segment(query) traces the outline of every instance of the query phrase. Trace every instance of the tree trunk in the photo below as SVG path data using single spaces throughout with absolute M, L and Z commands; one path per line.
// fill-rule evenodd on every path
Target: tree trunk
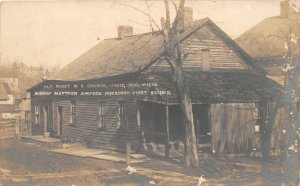
M 183 12 L 185 0 L 181 0 L 179 6 L 175 19 L 171 28 L 170 20 L 169 5 L 168 0 L 165 0 L 166 16 L 166 21 L 162 20 L 162 26 L 164 39 L 164 43 L 165 53 L 166 59 L 170 65 L 176 86 L 177 87 L 178 95 L 182 112 L 183 120 L 185 128 L 185 138 L 184 142 L 185 146 L 185 165 L 188 166 L 198 167 L 198 160 L 196 140 L 195 132 L 194 127 L 192 107 L 192 104 L 189 92 L 189 88 L 184 76 L 182 68 L 182 60 L 180 44 L 178 33 L 177 24 L 178 26 L 179 19 L 183 19 Z
M 260 107 L 261 111 L 262 120 L 261 123 L 261 129 L 262 149 L 262 159 L 264 160 L 268 160 L 269 158 L 270 151 L 271 147 L 271 139 L 273 128 L 275 121 L 278 109 L 280 108 L 278 101 L 273 102 L 275 103 L 262 103 Z
M 192 105 L 191 98 L 190 100 L 189 88 L 186 81 L 185 81 L 181 65 L 175 62 L 172 63 L 171 67 L 176 84 L 180 100 L 180 104 L 182 112 L 183 120 L 185 128 L 185 142 L 184 140 L 185 148 L 185 165 L 188 166 L 198 167 L 198 166 L 197 143 L 195 134 L 193 118 Z

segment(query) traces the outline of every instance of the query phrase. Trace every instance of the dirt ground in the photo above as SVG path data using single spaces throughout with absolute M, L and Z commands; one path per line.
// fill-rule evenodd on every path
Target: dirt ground
M 47 148 L 31 143 L 16 139 L 7 139 L 5 140 L 0 140 L 0 182 L 1 186 L 12 185 L 21 185 L 62 186 L 66 185 L 70 186 L 115 185 L 168 185 L 197 185 L 204 180 L 201 185 L 264 185 L 268 186 L 275 185 L 292 185 L 296 174 L 295 169 L 299 166 L 297 161 L 291 157 L 291 160 L 283 163 L 273 161 L 268 163 L 253 159 L 245 158 L 206 157 L 200 158 L 200 167 L 197 169 L 185 167 L 178 163 L 150 158 L 144 163 L 136 164 L 131 165 L 132 169 L 132 175 L 125 164 L 121 163 L 90 158 L 83 158 L 60 154 L 53 152 L 49 152 Z

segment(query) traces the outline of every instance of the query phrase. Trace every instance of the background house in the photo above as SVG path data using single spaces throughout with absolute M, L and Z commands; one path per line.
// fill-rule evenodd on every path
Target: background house
M 259 65 L 265 69 L 269 77 L 274 80 L 283 85 L 285 81 L 285 72 L 283 71 L 284 67 L 285 57 L 284 57 L 286 50 L 285 45 L 287 36 L 293 34 L 296 38 L 300 39 L 300 13 L 295 11 L 291 6 L 287 0 L 285 0 L 280 2 L 281 14 L 278 16 L 266 18 L 240 36 L 235 40 L 253 59 L 254 57 L 254 62 Z M 300 46 L 299 41 L 296 45 Z
M 288 68 L 286 62 L 287 57 L 285 53 L 287 49 L 287 38 L 292 35 L 294 39 L 296 50 L 300 50 L 300 12 L 296 12 L 292 5 L 288 0 L 280 1 L 280 15 L 278 16 L 266 18 L 256 25 L 237 38 L 236 41 L 254 60 L 255 63 L 265 69 L 267 73 L 268 77 L 274 80 L 284 86 L 286 86 L 287 82 L 287 73 L 286 69 Z M 295 56 L 298 60 L 298 65 L 295 70 L 296 75 L 296 85 L 298 85 L 295 90 L 296 90 L 296 96 L 300 96 L 300 64 L 300 56 Z M 300 114 L 300 103 L 298 100 L 298 110 Z M 300 51 L 298 51 L 298 55 L 300 55 Z
M 13 78 L 1 78 L 0 81 L 0 119 L 15 119 L 16 112 L 16 107 L 14 104 L 15 102 L 13 93 L 10 87 L 12 87 L 9 85 L 15 85 L 13 80 L 16 80 Z

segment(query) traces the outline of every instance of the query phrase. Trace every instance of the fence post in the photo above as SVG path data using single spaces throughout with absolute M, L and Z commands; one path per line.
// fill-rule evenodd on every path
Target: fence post
M 15 119 L 15 130 L 16 128 L 15 133 L 15 137 L 20 138 L 20 118 L 16 118 L 18 119 Z
M 126 156 L 127 154 L 126 159 L 126 164 L 129 165 L 130 165 L 131 161 L 131 144 L 130 143 L 126 143 Z

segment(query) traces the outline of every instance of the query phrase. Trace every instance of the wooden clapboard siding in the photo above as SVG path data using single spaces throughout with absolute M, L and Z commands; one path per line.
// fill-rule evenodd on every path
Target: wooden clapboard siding
M 254 115 L 255 103 L 235 103 L 233 104 L 211 104 L 212 134 L 212 151 L 216 153 L 245 153 L 249 152 L 253 150 L 253 145 L 255 141 L 255 133 L 254 131 L 256 119 Z
M 106 129 L 100 129 L 98 126 L 98 103 L 102 100 L 93 99 L 95 100 L 87 99 L 76 99 L 75 104 L 76 109 L 75 124 L 70 126 L 70 100 L 64 101 L 66 100 L 55 101 L 53 105 L 56 111 L 58 106 L 63 106 L 63 124 L 62 137 L 85 143 L 91 147 L 112 148 L 121 148 L 125 147 L 125 143 L 128 142 L 132 143 L 133 149 L 137 142 L 136 139 L 136 117 L 137 109 L 135 105 L 136 104 L 134 100 L 126 100 L 125 113 L 127 115 L 128 125 L 127 129 L 123 128 L 117 129 L 117 121 L 118 103 L 118 99 L 109 99 L 105 100 L 104 118 L 106 125 Z M 54 122 L 57 123 L 57 112 L 54 116 Z
M 195 67 L 201 69 L 202 67 L 201 50 L 206 49 L 210 49 L 211 70 L 216 70 L 220 69 L 224 70 L 233 69 L 248 69 L 249 67 L 237 53 L 221 39 L 214 34 L 209 28 L 208 26 L 204 26 L 188 37 L 181 45 L 184 60 L 183 64 L 183 68 L 190 68 Z M 167 67 L 168 65 L 167 61 L 162 61 L 156 66 L 161 67 Z M 152 65 L 151 69 L 157 65 Z

